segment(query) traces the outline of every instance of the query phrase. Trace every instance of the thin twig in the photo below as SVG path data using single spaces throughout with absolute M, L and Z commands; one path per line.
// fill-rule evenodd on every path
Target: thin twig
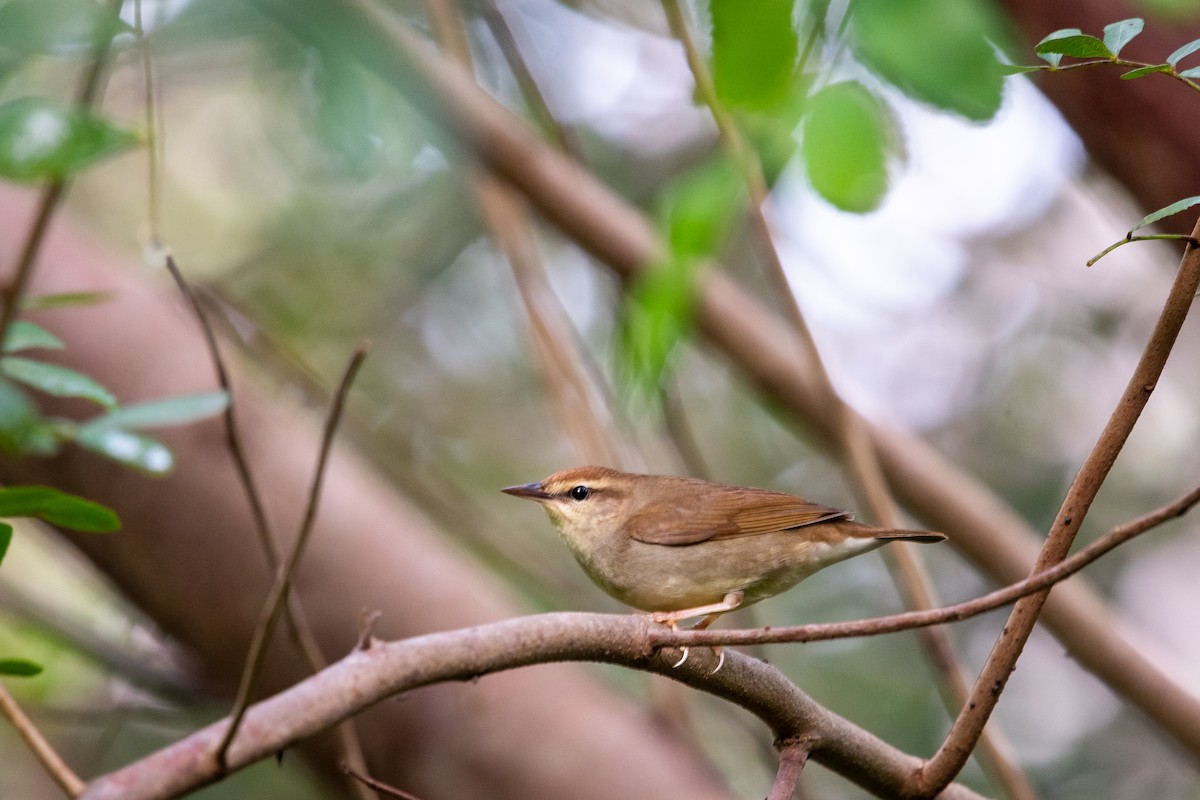
M 1178 234 L 1157 234 L 1137 235 L 1129 234 L 1124 238 L 1110 245 L 1091 258 L 1085 263 L 1087 267 L 1092 267 L 1101 259 L 1116 249 L 1129 243 L 1136 242 L 1158 240 L 1167 240 L 1182 241 L 1194 247 L 1200 246 L 1200 240 L 1193 236 Z
M 184 277 L 172 254 L 166 252 L 165 264 L 177 287 L 189 304 L 200 326 L 219 384 L 229 399 L 223 413 L 226 447 L 233 458 L 239 482 L 250 505 L 255 529 L 272 572 L 277 572 L 280 564 L 279 545 L 266 513 L 265 506 L 252 473 L 236 420 L 232 383 L 211 322 L 192 287 Z M 313 673 L 319 672 L 328 664 L 300 600 L 294 593 L 288 592 L 286 599 L 286 619 L 290 636 L 297 645 Z M 356 730 L 351 720 L 339 725 L 336 732 L 345 760 L 357 769 L 366 770 L 366 759 Z M 353 784 L 357 793 L 366 798 L 358 784 Z
M 1036 593 L 1045 591 L 1124 543 L 1188 512 L 1200 501 L 1200 485 L 1174 501 L 1126 523 L 1115 527 L 1070 557 L 1025 579 L 968 601 L 935 609 L 914 611 L 855 621 L 769 628 L 758 630 L 671 630 L 665 627 L 654 632 L 655 646 L 704 646 L 786 642 L 810 642 L 878 635 L 960 621 L 991 611 Z
M 144 104 L 144 133 L 147 152 L 147 204 L 151 246 L 156 248 L 162 246 L 161 225 L 161 202 L 160 198 L 161 178 L 161 143 L 156 115 L 156 95 L 153 65 L 149 40 L 145 32 L 142 16 L 142 0 L 134 0 L 134 35 L 139 47 L 143 78 Z
M 369 776 L 358 772 L 352 769 L 347 765 L 342 765 L 342 771 L 350 777 L 382 795 L 400 800 L 421 800 L 417 796 L 399 789 Z
M 767 800 L 790 800 L 793 796 L 803 769 L 807 761 L 812 742 L 804 738 L 786 740 L 779 743 L 777 747 L 779 754 L 777 772 Z
M 285 561 L 281 563 L 254 633 L 227 730 L 213 753 L 218 766 L 224 768 L 226 755 L 247 708 L 254 681 L 260 668 L 269 641 L 278 620 L 294 575 L 315 521 L 322 486 L 334 435 L 341 417 L 349 389 L 367 354 L 368 346 L 364 342 L 355 350 L 337 386 L 325 425 L 317 461 L 305 511 L 298 533 Z
M 1065 558 L 1098 492 L 1157 384 L 1193 301 L 1200 279 L 1200 250 L 1188 244 L 1174 282 L 1139 361 L 1111 417 L 1069 489 L 1033 570 L 1043 571 Z M 974 745 L 1016 663 L 1049 595 L 1048 589 L 1021 600 L 1013 610 L 979 676 L 968 702 L 956 720 L 943 744 L 922 770 L 921 778 L 935 793 L 958 773 Z M 1200 235 L 1199 220 L 1191 235 Z
M 11 280 L 0 291 L 0 343 L 6 339 L 8 329 L 18 314 L 36 265 L 51 221 L 67 191 L 70 178 L 60 177 L 47 181 L 40 193 L 34 219 L 18 256 Z M 76 92 L 74 104 L 77 109 L 90 109 L 99 91 L 101 78 L 110 56 L 112 37 L 101 37 L 101 41 L 96 43 L 89 66 L 82 76 Z M 110 0 L 108 10 L 113 17 L 119 16 L 123 0 Z
M 200 325 L 219 384 L 229 399 L 223 413 L 226 446 L 230 453 L 251 509 L 256 531 L 271 568 L 276 569 L 280 559 L 279 546 L 273 533 L 260 492 L 254 479 L 236 422 L 232 384 L 211 323 L 200 304 L 198 298 L 182 274 L 173 256 L 168 253 L 165 258 L 165 264 L 181 293 L 189 303 Z
M 46 771 L 66 794 L 72 798 L 81 796 L 87 785 L 75 774 L 19 706 L 4 685 L 0 682 L 0 712 L 8 719 L 37 759 L 42 764 Z

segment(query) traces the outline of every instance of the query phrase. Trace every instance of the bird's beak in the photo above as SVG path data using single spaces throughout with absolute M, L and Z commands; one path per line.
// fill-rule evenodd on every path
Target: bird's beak
M 541 483 L 531 483 L 527 484 L 517 485 L 504 488 L 501 491 L 512 496 L 524 498 L 536 501 L 541 501 L 550 499 L 551 495 L 544 490 Z

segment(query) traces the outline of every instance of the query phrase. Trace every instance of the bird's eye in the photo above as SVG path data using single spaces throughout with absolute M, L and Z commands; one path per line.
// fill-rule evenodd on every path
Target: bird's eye
M 572 499 L 576 501 L 584 501 L 590 494 L 591 490 L 585 485 L 577 485 L 570 490 L 569 493 Z

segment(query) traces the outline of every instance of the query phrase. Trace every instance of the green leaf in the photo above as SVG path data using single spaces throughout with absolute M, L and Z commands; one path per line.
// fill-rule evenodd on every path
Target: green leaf
M 0 563 L 2 563 L 10 545 L 13 533 L 13 527 L 5 522 L 0 522 Z
M 1006 29 L 992 4 L 979 0 L 858 0 L 852 5 L 856 52 L 864 63 L 913 98 L 976 121 L 990 120 L 1001 104 L 1004 75 L 996 56 L 997 43 L 1001 50 L 1008 50 Z
M 1035 48 L 1035 52 L 1041 55 L 1052 53 L 1080 58 L 1113 58 L 1114 56 L 1105 43 L 1096 37 L 1084 34 L 1074 35 L 1042 40 Z
M 92 46 L 110 39 L 119 32 L 132 30 L 130 26 L 92 0 L 11 0 L 0 7 L 0 47 L 23 54 L 62 52 Z
M 382 151 L 379 132 L 372 127 L 374 106 L 367 82 L 372 78 L 358 64 L 329 48 L 311 51 L 312 78 L 311 86 L 315 96 L 312 120 L 315 132 L 322 143 L 336 156 L 341 167 L 350 175 L 360 178 L 369 177 L 376 166 Z
M 1103 31 L 1103 43 L 1114 56 L 1130 41 L 1142 32 L 1145 22 L 1140 18 L 1131 18 L 1106 25 Z
M 33 404 L 26 395 L 9 381 L 0 379 L 0 451 L 10 455 L 50 455 L 58 451 L 58 439 L 54 434 L 52 427 L 42 420 Z
M 1168 73 L 1172 71 L 1172 67 L 1167 64 L 1161 64 L 1136 68 L 1123 73 L 1120 78 L 1126 80 L 1131 80 L 1143 77 L 1150 74 L 1161 73 Z
M 0 362 L 0 372 L 17 381 L 53 396 L 84 398 L 107 408 L 116 408 L 116 399 L 108 390 L 93 379 L 69 368 L 17 356 L 6 356 Z
M 80 428 L 75 438 L 76 444 L 99 453 L 113 460 L 155 475 L 161 475 L 170 471 L 174 464 L 174 459 L 169 449 L 155 439 L 146 435 L 111 427 L 98 427 L 90 428 L 86 426 Z
M 228 394 L 223 391 L 185 395 L 124 406 L 86 422 L 80 429 L 98 429 L 109 428 L 140 429 L 183 425 L 218 414 L 228 406 Z
M 0 177 L 22 182 L 64 178 L 109 155 L 133 146 L 138 141 L 136 136 L 80 109 L 64 108 L 44 98 L 24 97 L 0 106 Z
M 731 226 L 734 214 L 741 206 L 743 179 L 735 167 L 725 158 L 716 158 L 706 162 L 677 180 L 664 194 L 660 204 L 659 215 L 671 252 L 675 258 L 686 260 L 711 258 Z
M 28 349 L 62 349 L 64 345 L 56 336 L 37 325 L 21 320 L 11 322 L 4 344 L 3 352 L 10 353 Z
M 1192 207 L 1200 204 L 1200 196 L 1192 196 L 1178 201 L 1151 213 L 1130 229 L 1128 233 L 1130 234 L 1139 229 L 1147 226 Z
M 1057 39 L 1065 38 L 1083 34 L 1080 28 L 1066 28 L 1054 31 L 1043 38 L 1038 44 L 1038 46 L 1050 41 Z M 1062 57 L 1061 53 L 1053 52 L 1042 53 L 1037 51 L 1035 45 L 1035 53 L 1040 57 L 1047 61 L 1050 65 L 1055 67 L 1059 66 Z
M 95 291 L 93 292 L 72 292 L 25 296 L 21 304 L 21 308 L 26 311 L 52 309 L 93 304 L 107 300 L 111 293 L 104 291 Z
M 1177 66 L 1178 62 L 1184 58 L 1200 49 L 1200 39 L 1189 42 L 1182 46 L 1167 57 L 1166 62 L 1173 67 Z
M 820 195 L 840 209 L 861 213 L 875 209 L 885 194 L 888 183 L 888 160 L 893 150 L 893 121 L 885 105 L 861 83 L 847 82 L 826 87 L 811 98 L 809 112 L 804 124 L 802 154 L 811 185 Z
M 0 488 L 0 517 L 36 517 L 56 526 L 84 532 L 111 532 L 119 529 L 120 523 L 115 513 L 101 504 L 46 486 L 13 486 Z
M 696 272 L 696 262 L 673 258 L 666 263 L 648 267 L 632 284 L 623 307 L 618 335 L 618 370 L 626 400 L 636 397 L 653 398 L 660 394 L 664 377 L 676 348 L 690 333 L 694 320 Z
M 35 662 L 24 659 L 6 658 L 0 660 L 0 675 L 4 675 L 12 677 L 29 677 L 37 675 L 43 671 L 43 667 Z
M 762 110 L 771 108 L 787 97 L 798 52 L 798 37 L 792 22 L 793 0 L 758 0 L 748 3 L 743 0 L 710 0 L 713 43 L 713 78 L 718 97 L 727 106 Z

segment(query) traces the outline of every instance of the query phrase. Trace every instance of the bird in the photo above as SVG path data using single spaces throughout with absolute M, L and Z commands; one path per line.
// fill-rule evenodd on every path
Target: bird
M 652 614 L 654 619 L 675 629 L 680 621 L 701 617 L 694 627 L 704 629 L 723 614 L 784 592 L 822 568 L 896 541 L 931 543 L 946 540 L 945 534 L 916 530 L 884 529 L 854 521 L 848 511 L 813 503 L 792 494 L 725 484 L 695 478 L 631 473 L 600 466 L 580 466 L 556 472 L 540 481 L 503 488 L 502 492 L 539 503 L 585 572 L 606 593 L 630 607 Z

